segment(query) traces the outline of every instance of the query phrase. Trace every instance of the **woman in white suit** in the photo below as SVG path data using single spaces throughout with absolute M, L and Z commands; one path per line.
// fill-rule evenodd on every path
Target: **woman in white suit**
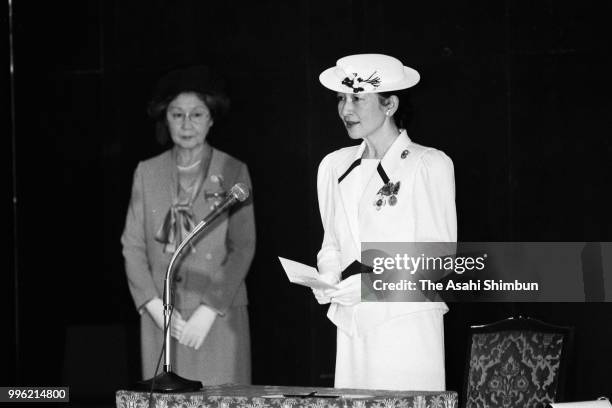
M 442 151 L 414 143 L 403 129 L 398 128 L 394 116 L 398 111 L 400 102 L 397 91 L 411 87 L 419 81 L 419 74 L 393 57 L 377 54 L 361 54 L 341 58 L 335 66 L 324 71 L 319 77 L 321 84 L 338 94 L 338 113 L 351 139 L 362 139 L 362 144 L 333 151 L 322 160 L 318 173 L 318 198 L 324 229 L 323 243 L 318 255 L 318 269 L 324 280 L 337 285 L 338 290 L 314 291 L 319 303 L 331 303 L 327 316 L 337 326 L 336 387 L 405 390 L 445 390 L 443 315 L 448 309 L 443 302 L 417 302 L 361 303 L 360 275 L 361 247 L 361 242 L 456 242 L 456 219 L 453 163 Z

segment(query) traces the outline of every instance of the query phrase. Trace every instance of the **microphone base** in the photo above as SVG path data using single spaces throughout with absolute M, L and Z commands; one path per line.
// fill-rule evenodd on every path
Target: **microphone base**
M 188 380 L 170 371 L 171 372 L 164 372 L 151 379 L 140 381 L 133 387 L 134 390 L 150 392 L 151 391 L 159 393 L 186 392 L 190 392 L 199 391 L 203 386 L 200 381 Z

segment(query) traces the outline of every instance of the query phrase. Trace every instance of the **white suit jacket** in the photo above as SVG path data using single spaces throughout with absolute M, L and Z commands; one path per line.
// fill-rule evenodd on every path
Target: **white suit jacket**
M 343 270 L 355 260 L 361 261 L 361 241 L 376 242 L 457 242 L 454 174 L 452 160 L 441 151 L 414 143 L 403 130 L 385 154 L 363 191 L 363 184 L 356 170 L 366 145 L 364 141 L 360 145 L 340 149 L 327 155 L 319 166 L 317 183 L 319 204 L 324 230 L 323 244 L 317 256 L 318 272 L 332 280 L 338 280 Z M 448 309 L 443 302 L 407 302 L 369 303 L 364 302 L 353 306 L 342 306 L 332 302 L 327 316 L 340 329 L 350 335 L 360 335 L 393 318 L 415 312 L 438 309 L 446 313 Z M 374 204 L 385 177 L 393 183 L 401 182 L 396 205 L 387 205 L 378 210 Z

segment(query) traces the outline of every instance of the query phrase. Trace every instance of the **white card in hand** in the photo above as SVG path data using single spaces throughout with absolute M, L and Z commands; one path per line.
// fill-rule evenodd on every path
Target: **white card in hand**
M 317 270 L 313 267 L 294 261 L 285 258 L 279 257 L 279 259 L 285 271 L 290 282 L 301 285 L 320 290 L 333 289 L 337 289 L 337 287 L 326 282 L 320 279 L 320 275 Z

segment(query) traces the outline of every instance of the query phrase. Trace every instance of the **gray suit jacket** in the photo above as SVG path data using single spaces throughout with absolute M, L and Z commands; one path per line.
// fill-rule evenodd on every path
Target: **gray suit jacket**
M 247 295 L 244 281 L 254 254 L 255 246 L 255 226 L 252 200 L 251 196 L 247 201 L 234 207 L 231 212 L 223 215 L 194 241 L 195 253 L 186 248 L 176 266 L 175 305 L 187 319 L 191 311 L 203 303 L 223 314 L 230 306 L 247 305 Z M 171 255 L 163 252 L 163 244 L 153 239 L 172 203 L 173 192 L 177 187 L 177 176 L 176 163 L 171 149 L 160 155 L 140 163 L 135 171 L 131 199 L 128 210 L 124 232 L 121 238 L 129 287 L 135 304 L 138 310 L 154 297 L 162 298 L 164 279 Z M 211 211 L 214 200 L 205 198 L 204 193 L 227 190 L 239 181 L 251 187 L 248 170 L 245 164 L 219 150 L 213 149 L 208 175 L 193 204 L 194 220 L 196 224 Z M 216 176 L 222 176 L 223 183 L 216 182 Z

